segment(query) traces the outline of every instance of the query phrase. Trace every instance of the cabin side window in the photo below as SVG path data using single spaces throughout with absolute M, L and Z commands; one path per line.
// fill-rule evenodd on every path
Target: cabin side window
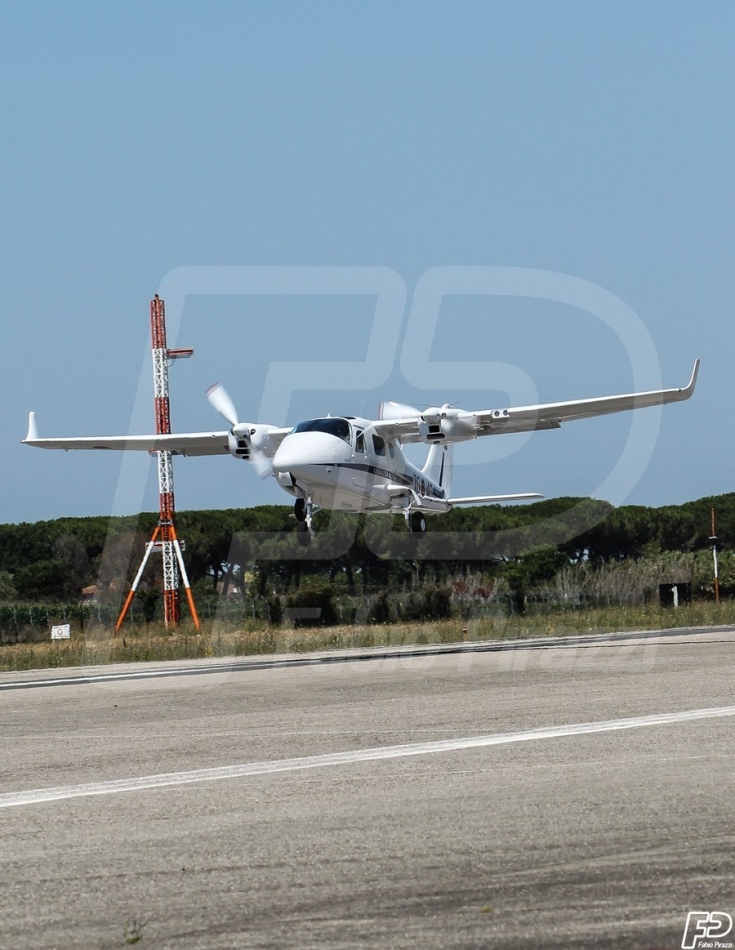
M 385 456 L 386 453 L 385 442 L 382 438 L 374 434 L 372 437 L 374 451 L 377 456 Z
M 364 434 L 362 430 L 357 430 L 355 441 L 355 452 L 359 454 L 364 454 L 365 450 L 364 438 Z

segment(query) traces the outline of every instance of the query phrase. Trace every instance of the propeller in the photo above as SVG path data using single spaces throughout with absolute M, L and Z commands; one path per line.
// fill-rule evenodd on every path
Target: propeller
M 222 415 L 225 419 L 233 428 L 238 425 L 237 413 L 234 404 L 226 390 L 220 383 L 216 383 L 208 389 L 206 394 L 208 400 L 215 410 Z
M 216 383 L 207 390 L 207 399 L 213 407 L 231 425 L 233 436 L 238 437 L 246 436 L 250 449 L 250 459 L 260 479 L 272 473 L 271 460 L 257 443 L 260 435 L 256 427 L 239 423 L 236 409 L 232 400 L 226 390 L 220 383 Z M 255 432 L 251 431 L 255 427 Z
M 392 401 L 389 401 L 380 403 L 379 410 L 379 419 L 385 421 L 393 421 L 421 416 L 421 410 L 408 405 Z

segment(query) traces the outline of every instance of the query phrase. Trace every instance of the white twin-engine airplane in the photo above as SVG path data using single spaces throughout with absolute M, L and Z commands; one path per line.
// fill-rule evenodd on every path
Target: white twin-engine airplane
M 450 511 L 454 506 L 534 499 L 544 497 L 535 493 L 458 497 L 451 496 L 452 456 L 453 444 L 483 436 L 559 428 L 563 422 L 686 400 L 694 393 L 699 364 L 696 359 L 690 381 L 684 388 L 645 392 L 514 408 L 466 411 L 446 405 L 422 411 L 393 401 L 381 404 L 378 421 L 349 416 L 309 419 L 289 428 L 239 422 L 234 405 L 223 387 L 217 384 L 207 392 L 208 400 L 232 427 L 224 431 L 158 435 L 43 439 L 38 436 L 34 412 L 30 412 L 28 433 L 23 444 L 49 449 L 90 449 L 164 451 L 186 456 L 231 454 L 236 458 L 252 461 L 260 475 L 272 474 L 280 486 L 295 498 L 294 510 L 299 542 L 306 547 L 314 536 L 312 521 L 314 510 L 322 508 L 351 512 L 371 511 L 403 514 L 410 529 L 418 533 L 426 530 L 426 516 Z M 421 441 L 430 445 L 425 465 L 419 470 L 404 457 L 402 445 Z

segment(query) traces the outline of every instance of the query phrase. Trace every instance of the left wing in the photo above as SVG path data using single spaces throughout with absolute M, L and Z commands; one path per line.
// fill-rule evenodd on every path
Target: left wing
M 480 410 L 472 412 L 456 409 L 447 405 L 422 411 L 394 403 L 384 403 L 381 407 L 381 419 L 373 424 L 379 435 L 405 443 L 416 442 L 443 443 L 464 441 L 487 435 L 523 432 L 559 428 L 563 422 L 688 400 L 694 392 L 700 363 L 697 358 L 688 384 L 681 388 L 643 392 L 514 408 Z

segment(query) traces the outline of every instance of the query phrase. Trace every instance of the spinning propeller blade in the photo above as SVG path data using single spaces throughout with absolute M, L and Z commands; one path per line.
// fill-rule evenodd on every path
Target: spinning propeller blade
M 208 389 L 206 394 L 209 401 L 213 408 L 222 415 L 229 424 L 233 427 L 238 425 L 238 420 L 235 407 L 229 395 L 225 389 L 221 384 L 217 383 Z
M 421 415 L 421 410 L 411 406 L 391 401 L 380 403 L 379 410 L 379 419 L 385 421 L 390 421 L 418 417 Z
M 216 383 L 207 390 L 207 399 L 216 411 L 220 413 L 231 426 L 235 436 L 247 435 L 250 448 L 250 461 L 261 479 L 272 473 L 272 464 L 270 459 L 259 447 L 254 444 L 252 432 L 241 433 L 237 431 L 238 427 L 242 429 L 250 428 L 245 424 L 241 427 L 238 420 L 238 416 L 233 402 L 226 390 L 221 384 Z
M 273 472 L 271 459 L 262 452 L 251 447 L 251 463 L 254 467 L 258 477 L 262 479 L 271 474 Z

